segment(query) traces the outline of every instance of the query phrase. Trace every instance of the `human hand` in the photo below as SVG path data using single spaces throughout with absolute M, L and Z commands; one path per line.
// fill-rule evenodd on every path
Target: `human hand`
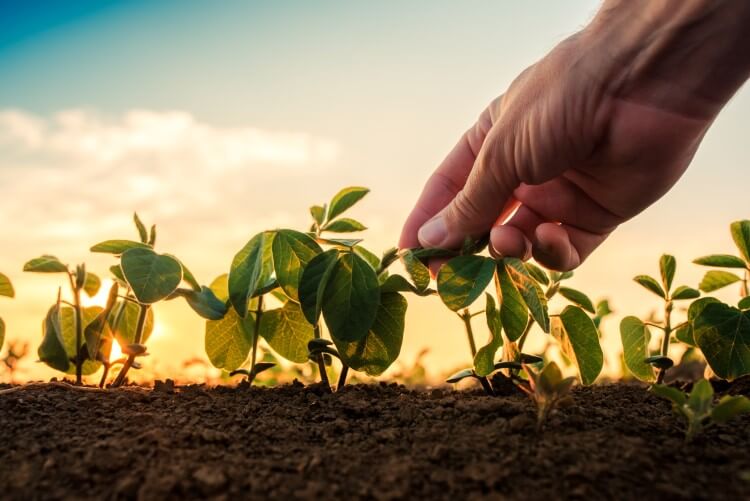
M 492 254 L 535 259 L 550 268 L 564 271 L 577 267 L 620 224 L 636 215 L 666 193 L 685 171 L 710 124 L 726 102 L 747 77 L 749 58 L 737 54 L 740 49 L 747 50 L 747 35 L 731 37 L 732 30 L 742 34 L 749 18 L 746 3 L 721 2 L 723 12 L 710 2 L 610 2 L 606 3 L 589 27 L 557 46 L 546 57 L 523 72 L 503 95 L 491 103 L 430 178 L 403 229 L 399 247 L 458 248 L 467 236 L 477 238 L 489 232 Z M 718 29 L 725 39 L 705 39 Z

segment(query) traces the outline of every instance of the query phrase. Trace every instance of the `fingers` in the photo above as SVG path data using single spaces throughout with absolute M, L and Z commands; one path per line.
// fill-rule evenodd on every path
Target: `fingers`
M 430 219 L 450 203 L 463 188 L 475 162 L 478 153 L 492 124 L 489 108 L 482 113 L 475 125 L 466 132 L 427 182 L 414 208 L 404 224 L 399 242 L 399 248 L 413 248 L 420 245 L 418 234 L 419 229 Z
M 504 143 L 498 135 L 496 128 L 484 142 L 473 168 L 470 172 L 464 186 L 447 206 L 420 228 L 418 235 L 420 244 L 425 247 L 448 248 L 458 248 L 467 237 L 477 238 L 488 233 L 493 225 L 507 207 L 513 204 L 513 191 L 519 185 L 513 168 L 504 162 L 501 150 Z

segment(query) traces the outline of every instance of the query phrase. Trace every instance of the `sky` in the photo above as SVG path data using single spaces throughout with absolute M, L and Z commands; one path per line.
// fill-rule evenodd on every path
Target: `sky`
M 513 81 L 518 73 L 586 24 L 596 11 L 598 1 L 384 1 L 380 2 L 288 1 L 67 1 L 27 3 L 0 1 L 0 270 L 14 280 L 18 298 L 0 302 L 0 314 L 8 325 L 7 339 L 27 339 L 35 350 L 41 338 L 40 322 L 55 297 L 60 277 L 22 274 L 23 262 L 42 254 L 54 254 L 67 263 L 84 262 L 103 276 L 112 259 L 88 253 L 90 245 L 108 238 L 133 238 L 132 211 L 159 228 L 158 250 L 178 255 L 204 283 L 227 271 L 233 256 L 252 235 L 266 228 L 307 226 L 309 205 L 327 201 L 339 188 L 349 185 L 369 186 L 373 192 L 352 214 L 370 226 L 366 236 L 369 247 L 379 252 L 396 244 L 402 223 L 426 179 L 484 107 Z M 571 284 L 597 298 L 609 297 L 617 314 L 603 324 L 608 362 L 616 365 L 619 319 L 626 314 L 645 315 L 660 305 L 631 280 L 638 273 L 656 274 L 659 255 L 668 251 L 678 258 L 677 282 L 696 286 L 704 270 L 689 262 L 702 254 L 733 251 L 728 223 L 748 217 L 746 123 L 750 110 L 750 94 L 741 89 L 712 127 L 688 172 L 666 197 L 620 229 L 578 270 Z M 431 351 L 425 360 L 433 374 L 443 374 L 470 361 L 460 321 L 435 300 L 411 300 L 402 359 L 407 365 L 423 347 Z M 183 360 L 203 356 L 203 324 L 182 302 L 157 306 L 158 331 L 150 346 L 152 369 L 177 375 Z M 55 373 L 31 362 L 25 368 L 26 378 L 47 377 Z

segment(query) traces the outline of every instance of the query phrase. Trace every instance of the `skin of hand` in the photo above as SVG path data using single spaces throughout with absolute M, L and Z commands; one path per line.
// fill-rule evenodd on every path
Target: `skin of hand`
M 533 258 L 547 267 L 561 271 L 576 268 L 620 224 L 633 217 L 664 195 L 686 170 L 712 121 L 750 74 L 750 1 L 606 1 L 591 23 L 580 32 L 559 44 L 546 57 L 524 71 L 479 117 L 429 179 L 401 234 L 400 247 L 458 248 L 467 236 L 478 238 L 490 232 L 490 252 L 495 256 Z

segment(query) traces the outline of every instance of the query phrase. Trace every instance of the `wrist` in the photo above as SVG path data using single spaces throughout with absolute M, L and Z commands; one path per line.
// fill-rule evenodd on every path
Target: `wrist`
M 580 33 L 580 42 L 591 57 L 586 57 L 590 66 L 589 74 L 600 74 L 604 91 L 614 97 L 633 100 L 692 117 L 712 119 L 750 75 L 750 2 L 726 0 L 625 0 L 606 0 L 592 22 Z

